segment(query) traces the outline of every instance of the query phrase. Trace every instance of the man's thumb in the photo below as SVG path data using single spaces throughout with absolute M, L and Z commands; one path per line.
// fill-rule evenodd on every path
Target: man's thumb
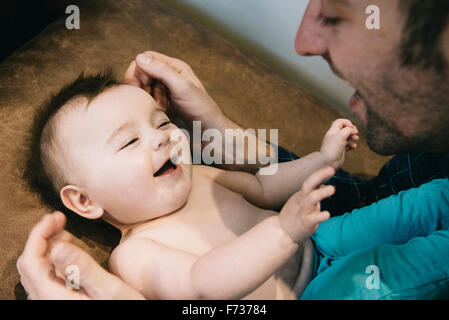
M 139 68 L 143 71 L 149 76 L 159 80 L 168 87 L 171 91 L 176 89 L 179 84 L 180 80 L 180 74 L 171 67 L 163 61 L 154 57 L 150 56 L 146 54 L 139 54 L 136 58 L 136 62 Z
M 79 288 L 85 291 L 88 296 L 94 299 L 110 299 L 110 290 L 109 288 L 111 284 L 108 280 L 108 272 L 101 267 L 91 256 L 75 245 L 65 242 L 60 242 L 54 246 L 50 254 L 50 258 L 55 267 L 57 273 L 63 275 L 66 279 L 66 287 L 67 285 L 68 281 L 71 289 L 77 289 Z M 74 287 L 71 286 L 72 283 L 78 284 Z

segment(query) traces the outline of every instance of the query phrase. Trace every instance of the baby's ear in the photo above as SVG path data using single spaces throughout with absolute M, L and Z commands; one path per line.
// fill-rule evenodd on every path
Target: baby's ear
M 102 217 L 104 213 L 104 209 L 99 206 L 98 204 L 91 200 L 89 196 L 80 188 L 72 185 L 69 185 L 62 188 L 60 192 L 60 196 L 63 203 L 67 208 L 81 216 L 88 219 L 98 219 Z

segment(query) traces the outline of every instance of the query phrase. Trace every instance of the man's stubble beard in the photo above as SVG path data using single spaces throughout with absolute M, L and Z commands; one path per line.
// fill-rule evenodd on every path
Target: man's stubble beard
M 434 153 L 449 152 L 449 101 L 444 104 L 446 100 L 446 95 L 439 90 L 441 95 L 437 97 L 430 95 L 427 102 L 429 106 L 428 112 L 435 112 L 439 114 L 439 117 L 434 117 L 434 125 L 429 125 L 423 116 L 422 127 L 428 126 L 428 130 L 424 131 L 419 134 L 409 137 L 405 135 L 400 131 L 395 123 L 391 120 L 395 115 L 381 115 L 375 110 L 381 110 L 381 108 L 376 108 L 365 101 L 366 113 L 366 137 L 368 145 L 373 151 L 381 155 L 393 155 L 403 153 L 419 153 L 423 152 Z
M 367 121 L 366 126 L 366 138 L 368 146 L 375 152 L 381 155 L 386 155 L 384 156 L 392 155 L 404 152 L 411 152 L 412 142 L 399 131 L 393 123 L 390 123 L 375 112 L 372 107 L 366 106 L 366 117 Z

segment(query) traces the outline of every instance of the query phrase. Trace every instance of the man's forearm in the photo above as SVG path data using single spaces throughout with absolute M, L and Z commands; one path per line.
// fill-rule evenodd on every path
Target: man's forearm
M 244 297 L 260 286 L 264 282 L 295 253 L 298 247 L 285 232 L 281 227 L 279 217 L 275 216 L 266 219 L 233 241 L 215 249 L 198 259 L 192 268 L 191 275 L 191 281 L 195 291 L 200 299 L 239 299 Z
M 275 148 L 266 141 L 266 137 L 259 137 L 256 130 L 246 130 L 231 120 L 226 115 L 222 114 L 214 114 L 203 118 L 200 123 L 201 127 L 201 137 L 206 130 L 213 129 L 218 130 L 221 135 L 222 141 L 220 150 L 214 149 L 214 152 L 220 152 L 220 156 L 215 157 L 221 159 L 220 163 L 215 163 L 217 167 L 228 170 L 243 171 L 254 173 L 263 166 L 277 162 Z M 212 142 L 208 141 L 201 141 L 201 146 L 193 146 L 194 150 L 201 148 L 201 152 Z M 191 133 L 193 129 L 191 126 Z

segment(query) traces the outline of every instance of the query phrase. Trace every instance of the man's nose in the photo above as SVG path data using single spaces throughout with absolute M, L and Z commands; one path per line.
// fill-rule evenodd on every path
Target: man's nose
M 323 33 L 323 27 L 321 24 L 320 18 L 321 4 L 319 0 L 310 0 L 297 33 L 295 41 L 295 49 L 298 54 L 302 56 L 314 56 L 327 54 L 327 45 Z

